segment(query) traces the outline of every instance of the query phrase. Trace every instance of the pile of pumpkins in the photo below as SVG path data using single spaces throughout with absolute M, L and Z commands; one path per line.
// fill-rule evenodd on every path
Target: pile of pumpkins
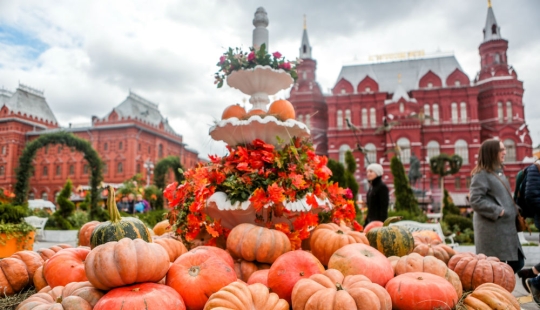
M 283 99 L 279 99 L 271 103 L 267 111 L 260 109 L 251 109 L 248 113 L 243 107 L 238 104 L 228 106 L 222 113 L 222 120 L 234 118 L 241 120 L 249 119 L 251 116 L 258 115 L 261 117 L 270 116 L 275 116 L 278 120 L 285 121 L 289 119 L 295 119 L 295 111 L 293 105 L 288 101 Z
M 113 214 L 109 223 L 90 222 L 80 230 L 80 247 L 74 248 L 60 246 L 36 252 L 22 251 L 0 261 L 0 289 L 15 293 L 32 284 L 40 291 L 21 303 L 17 309 L 265 309 L 370 309 L 520 309 L 518 301 L 511 294 L 515 286 L 515 279 L 511 267 L 495 258 L 467 253 L 458 253 L 425 231 L 414 235 L 399 226 L 388 226 L 394 219 L 390 219 L 379 227 L 366 227 L 367 233 L 354 231 L 345 225 L 322 224 L 313 230 L 305 248 L 292 251 L 290 241 L 282 232 L 245 223 L 232 229 L 226 241 L 226 249 L 209 246 L 199 246 L 189 250 L 169 232 L 166 221 L 153 229 L 159 236 L 150 237 L 150 231 L 137 219 L 117 217 Z

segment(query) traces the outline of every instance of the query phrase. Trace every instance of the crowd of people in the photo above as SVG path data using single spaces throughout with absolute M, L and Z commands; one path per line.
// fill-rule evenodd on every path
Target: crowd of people
M 148 201 L 143 198 L 141 194 L 134 195 L 132 192 L 127 195 L 123 195 L 121 199 L 117 204 L 118 210 L 124 212 L 131 214 L 138 213 L 145 213 L 150 211 L 151 207 Z

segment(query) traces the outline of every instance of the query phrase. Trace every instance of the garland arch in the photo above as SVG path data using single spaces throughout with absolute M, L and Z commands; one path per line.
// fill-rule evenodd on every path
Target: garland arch
M 91 206 L 89 216 L 90 220 L 106 220 L 106 215 L 104 211 L 98 207 L 99 194 L 98 189 L 103 179 L 102 170 L 102 162 L 98 153 L 92 146 L 89 141 L 85 140 L 65 131 L 61 131 L 55 133 L 45 134 L 27 144 L 19 160 L 19 164 L 16 170 L 16 183 L 14 191 L 15 195 L 14 204 L 21 205 L 26 202 L 29 189 L 31 174 L 34 168 L 32 162 L 38 150 L 50 144 L 60 144 L 71 147 L 84 154 L 84 158 L 88 163 L 91 174 L 90 178 L 91 194 Z
M 180 162 L 180 157 L 172 155 L 167 157 L 166 157 L 157 162 L 154 169 L 154 183 L 159 189 L 163 191 L 166 185 L 165 178 L 169 168 L 172 169 L 175 176 L 176 181 L 179 183 L 184 179 L 183 174 L 180 170 L 184 170 Z M 159 195 L 157 200 L 157 204 L 161 209 L 164 204 L 163 195 Z

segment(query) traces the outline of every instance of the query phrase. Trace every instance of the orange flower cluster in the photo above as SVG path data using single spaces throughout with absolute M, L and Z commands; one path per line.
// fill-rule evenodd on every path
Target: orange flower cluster
M 293 244 L 293 248 L 298 248 L 302 240 L 309 237 L 309 231 L 322 222 L 332 221 L 336 223 L 344 222 L 354 224 L 355 212 L 353 201 L 345 198 L 346 191 L 330 181 L 331 171 L 327 166 L 327 157 L 316 155 L 310 143 L 304 140 L 294 139 L 291 144 L 286 145 L 280 150 L 260 140 L 254 140 L 251 144 L 244 146 L 228 147 L 229 155 L 222 157 L 210 156 L 211 163 L 201 164 L 185 172 L 185 180 L 182 184 L 172 183 L 164 190 L 164 195 L 173 209 L 169 214 L 169 220 L 184 241 L 190 242 L 204 229 L 213 236 L 211 243 L 215 243 L 215 238 L 228 235 L 228 230 L 221 226 L 220 222 L 209 217 L 205 212 L 207 200 L 216 192 L 225 192 L 232 204 L 249 200 L 257 213 L 255 221 L 269 228 L 274 228 L 286 233 Z M 319 215 L 308 212 L 293 214 L 283 205 L 287 201 L 293 202 L 304 198 L 313 209 L 321 208 L 316 198 L 330 201 L 333 207 L 328 206 Z M 273 219 L 285 217 L 291 224 L 280 223 L 275 224 Z

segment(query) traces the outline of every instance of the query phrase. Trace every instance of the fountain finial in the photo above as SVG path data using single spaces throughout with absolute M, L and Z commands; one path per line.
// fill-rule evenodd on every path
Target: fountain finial
M 253 31 L 253 47 L 258 50 L 262 44 L 266 44 L 266 49 L 268 52 L 269 38 L 269 33 L 266 27 L 268 26 L 269 22 L 266 10 L 262 7 L 258 7 L 254 15 L 253 24 L 256 27 Z

